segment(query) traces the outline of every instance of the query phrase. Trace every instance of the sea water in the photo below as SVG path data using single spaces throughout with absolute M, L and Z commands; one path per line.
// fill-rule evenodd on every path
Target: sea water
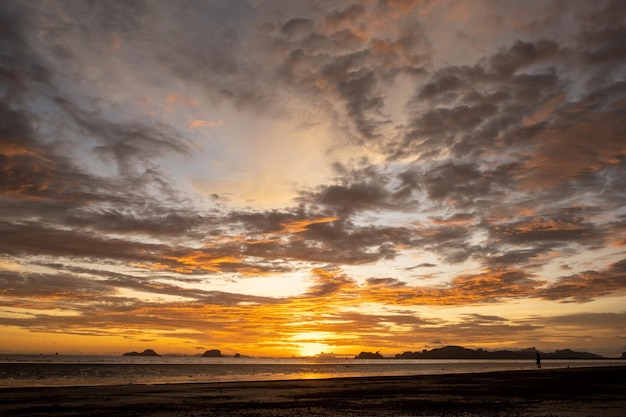
M 373 360 L 321 358 L 240 358 L 224 357 L 218 358 L 188 357 L 75 356 L 63 355 L 0 355 L 0 387 L 71 386 L 192 383 L 331 378 L 343 377 L 393 376 L 462 373 L 532 369 L 536 367 L 534 360 L 521 360 L 379 359 Z M 543 368 L 556 368 L 624 365 L 624 361 L 614 360 L 546 360 L 542 362 Z

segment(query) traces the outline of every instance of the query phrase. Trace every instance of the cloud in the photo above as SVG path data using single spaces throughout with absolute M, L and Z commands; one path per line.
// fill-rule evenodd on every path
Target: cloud
M 396 287 L 402 287 L 406 286 L 406 283 L 393 278 L 368 278 L 366 282 L 368 283 L 366 284 L 373 286 Z
M 281 26 L 279 32 L 283 35 L 289 38 L 294 38 L 300 36 L 311 34 L 314 30 L 315 24 L 311 19 L 305 18 L 293 18 L 285 23 Z
M 619 122 L 616 118 L 615 109 L 610 108 L 602 109 L 594 106 L 592 97 L 587 97 L 581 101 L 562 106 L 553 117 L 550 126 L 546 126 L 534 135 L 533 140 L 537 145 L 521 167 L 520 176 L 524 185 L 531 188 L 555 186 L 579 178 L 583 178 L 591 173 L 605 169 L 613 164 L 619 164 L 624 157 L 624 148 L 619 142 L 616 131 Z M 614 95 L 623 96 L 625 90 L 619 82 L 610 88 L 609 97 Z M 593 129 L 594 143 L 588 141 L 589 133 Z
M 194 120 L 190 121 L 187 123 L 189 128 L 192 129 L 203 127 L 205 127 L 212 128 L 221 126 L 224 122 L 222 121 L 214 122 L 198 119 L 199 120 Z
M 187 155 L 190 151 L 185 139 L 178 139 L 175 132 L 169 126 L 163 125 L 152 126 L 138 122 L 112 122 L 101 118 L 96 114 L 82 110 L 65 100 L 58 100 L 59 106 L 67 112 L 67 116 L 71 117 L 86 140 L 92 139 L 99 143 L 93 149 L 95 153 L 101 155 L 105 158 L 112 158 L 117 164 L 120 174 L 124 176 L 131 175 L 137 171 L 137 167 L 143 165 L 151 168 L 154 160 L 165 155 L 169 155 L 178 153 Z
M 24 298 L 37 300 L 45 302 L 39 308 L 44 309 L 57 300 L 61 299 L 65 301 L 76 302 L 84 302 L 91 301 L 95 298 L 105 297 L 114 295 L 116 291 L 115 288 L 106 286 L 99 282 L 81 279 L 71 275 L 25 274 L 16 274 L 8 272 L 3 272 L 0 276 L 0 293 L 5 300 L 12 299 L 13 303 L 19 305 Z
M 390 32 L 388 28 L 382 29 L 380 22 L 391 11 L 384 7 L 378 10 L 370 9 L 363 5 L 352 5 L 340 10 L 329 11 L 317 22 L 301 18 L 289 20 L 281 26 L 280 34 L 288 36 L 276 39 L 276 47 L 286 52 L 287 59 L 283 62 L 280 73 L 283 80 L 315 97 L 319 97 L 322 103 L 346 116 L 351 123 L 340 127 L 350 133 L 357 143 L 383 139 L 383 133 L 389 128 L 391 120 L 384 108 L 386 90 L 400 73 L 421 73 L 427 60 L 425 53 L 414 46 L 425 44 L 423 34 L 417 24 L 401 24 L 397 31 Z M 303 36 L 294 38 L 293 33 L 297 28 Z
M 14 300 L 8 306 L 14 309 L 31 308 L 33 316 L 2 316 L 2 324 L 27 326 L 33 331 L 81 334 L 107 335 L 122 328 L 130 329 L 122 333 L 132 340 L 157 331 L 183 329 L 195 329 L 188 337 L 216 342 L 211 333 L 223 334 L 237 331 L 243 344 L 248 344 L 248 351 L 259 340 L 266 340 L 268 331 L 284 335 L 292 334 L 294 322 L 301 323 L 297 331 L 325 331 L 344 335 L 334 341 L 339 345 L 357 336 L 363 345 L 376 346 L 391 342 L 396 346 L 414 347 L 421 340 L 425 343 L 435 335 L 452 344 L 460 340 L 472 343 L 505 341 L 512 337 L 520 340 L 533 339 L 533 332 L 559 325 L 579 324 L 583 328 L 611 316 L 611 320 L 602 322 L 602 327 L 618 326 L 618 314 L 588 314 L 512 320 L 502 316 L 467 313 L 460 322 L 423 317 L 411 311 L 392 310 L 382 314 L 341 311 L 346 307 L 364 302 L 383 301 L 388 297 L 388 305 L 464 305 L 468 303 L 493 303 L 500 299 L 523 295 L 532 288 L 533 281 L 523 274 L 515 271 L 459 277 L 451 288 L 410 287 L 391 279 L 370 280 L 367 287 L 360 288 L 347 276 L 322 270 L 313 271 L 314 284 L 305 295 L 289 299 L 274 299 L 184 288 L 144 278 L 112 273 L 107 277 L 99 270 L 74 269 L 57 275 L 27 274 L 17 281 L 13 276 L 2 275 L 2 279 L 13 283 L 9 292 L 4 284 L 2 298 Z M 113 295 L 121 289 L 130 289 L 148 294 L 183 297 L 189 301 L 143 301 Z M 50 314 L 53 309 L 64 309 L 69 301 L 83 300 L 82 305 L 75 305 L 64 314 Z M 98 323 L 99 331 L 90 331 L 83 326 L 85 322 Z M 258 328 L 258 317 L 263 317 L 266 330 Z M 101 277 L 94 281 L 84 279 L 87 273 Z M 172 338 L 185 337 L 178 331 L 171 334 Z M 195 331 L 205 332 L 205 336 L 196 335 Z M 37 306 L 26 300 L 37 300 Z
M 496 77 L 501 76 L 510 76 L 519 71 L 554 58 L 559 53 L 559 46 L 556 42 L 549 40 L 542 40 L 535 42 L 529 42 L 517 41 L 511 46 L 501 51 L 489 58 L 488 63 L 489 69 L 494 72 Z
M 30 46 L 26 24 L 28 19 L 21 7 L 3 7 L 0 13 L 0 21 L 2 22 L 3 30 L 0 36 L 2 60 L 0 76 L 3 82 L 7 83 L 6 98 L 12 98 L 36 84 L 45 85 L 50 82 L 51 72 L 49 68 L 41 62 L 41 58 Z
M 19 225 L 4 222 L 0 224 L 4 238 L 0 243 L 3 253 L 15 256 L 51 256 L 75 258 L 93 258 L 103 260 L 127 261 L 136 262 L 149 259 L 157 259 L 154 254 L 163 249 L 163 245 L 139 243 L 124 239 L 116 238 L 110 238 L 93 233 L 58 229 L 31 223 Z
M 0 12 L 0 80 L 5 85 L 0 100 L 0 251 L 3 255 L 0 288 L 3 306 L 18 311 L 3 323 L 43 331 L 110 334 L 132 316 L 126 337 L 152 339 L 165 327 L 170 338 L 178 327 L 197 344 L 209 346 L 219 335 L 246 332 L 247 342 L 270 340 L 273 334 L 294 336 L 293 315 L 312 331 L 346 332 L 339 343 L 410 344 L 418 330 L 422 341 L 468 337 L 481 342 L 501 331 L 500 341 L 549 324 L 540 320 L 520 322 L 482 310 L 524 299 L 573 304 L 623 294 L 624 200 L 626 149 L 622 138 L 626 85 L 623 79 L 625 9 L 621 2 L 577 2 L 565 11 L 556 3 L 535 3 L 513 16 L 504 5 L 401 1 L 362 3 L 253 2 L 213 3 L 178 2 L 78 4 L 53 1 L 7 5 Z M 244 294 L 240 282 L 285 277 L 290 297 L 266 297 Z M 276 205 L 239 198 L 248 188 L 265 195 L 287 186 L 296 199 Z M 447 320 L 414 313 L 433 307 L 448 309 L 476 305 L 476 313 Z M 285 177 L 285 166 L 299 174 Z M 93 320 L 101 330 L 84 327 Z M 581 315 L 593 327 L 598 320 Z M 210 133 L 211 143 L 198 139 Z
M 353 281 L 347 277 L 339 274 L 335 274 L 321 269 L 317 269 L 313 271 L 316 280 L 315 285 L 309 289 L 305 296 L 315 298 L 320 297 L 341 296 L 341 292 L 353 286 Z
M 587 242 L 591 244 L 596 244 L 601 235 L 595 226 L 587 220 L 586 215 L 593 214 L 596 208 L 579 208 L 577 209 L 566 209 L 555 213 L 551 213 L 544 218 L 538 217 L 532 217 L 522 218 L 518 221 L 505 224 L 496 225 L 494 229 L 494 238 L 503 243 L 542 242 L 546 243 L 553 242 L 566 242 L 575 241 L 581 244 Z
M 565 302 L 588 302 L 598 297 L 622 291 L 626 285 L 626 261 L 623 260 L 610 265 L 605 270 L 591 270 L 561 278 L 556 282 L 544 290 L 540 295 L 544 298 L 552 300 L 559 300 Z
M 620 330 L 624 329 L 624 320 L 626 317 L 626 312 L 616 312 L 614 313 L 576 313 L 568 315 L 563 315 L 547 318 L 540 319 L 545 326 L 573 326 L 577 327 L 592 326 L 597 326 L 602 328 Z

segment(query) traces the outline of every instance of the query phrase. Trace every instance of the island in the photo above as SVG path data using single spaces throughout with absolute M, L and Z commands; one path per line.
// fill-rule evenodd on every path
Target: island
M 152 349 L 147 349 L 142 352 L 135 352 L 135 351 L 124 353 L 123 356 L 142 356 L 155 357 L 162 356 L 158 354 Z
M 540 354 L 543 359 L 605 359 L 602 356 L 587 352 L 577 352 L 570 349 L 557 350 L 551 353 L 547 352 L 542 352 L 534 348 L 530 348 L 518 351 L 503 350 L 493 351 L 489 351 L 481 349 L 470 349 L 459 346 L 447 346 L 440 348 L 435 348 L 431 350 L 423 350 L 420 352 L 414 352 L 408 351 L 401 354 L 396 354 L 395 357 L 388 359 L 494 359 L 535 359 L 536 355 Z M 354 358 L 357 359 L 386 359 L 378 352 L 374 353 L 368 352 L 362 352 Z
M 384 359 L 384 357 L 378 352 L 374 353 L 368 352 L 360 352 L 356 357 L 355 355 L 355 359 Z
M 213 349 L 211 350 L 206 351 L 200 356 L 205 357 L 222 357 L 221 351 L 217 349 Z

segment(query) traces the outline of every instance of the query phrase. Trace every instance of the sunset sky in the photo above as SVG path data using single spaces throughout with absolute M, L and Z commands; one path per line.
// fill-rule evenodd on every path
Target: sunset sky
M 618 357 L 626 348 L 626 1 L 297 0 L 108 1 L 2 1 L 0 10 L 0 352 L 114 354 L 151 348 L 160 353 L 198 354 L 210 349 L 253 356 L 349 355 L 378 350 L 385 356 L 450 345 L 493 350 L 535 347 L 545 351 L 567 348 Z

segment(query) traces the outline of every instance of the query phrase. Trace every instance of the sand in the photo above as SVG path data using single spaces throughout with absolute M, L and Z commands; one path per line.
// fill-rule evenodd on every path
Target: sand
M 431 375 L 403 377 L 343 378 L 317 380 L 145 385 L 90 387 L 18 388 L 0 389 L 0 416 L 139 416 L 162 417 L 185 416 L 189 417 L 216 416 L 484 416 L 573 416 L 626 416 L 626 366 L 596 368 L 546 369 L 465 374 Z

